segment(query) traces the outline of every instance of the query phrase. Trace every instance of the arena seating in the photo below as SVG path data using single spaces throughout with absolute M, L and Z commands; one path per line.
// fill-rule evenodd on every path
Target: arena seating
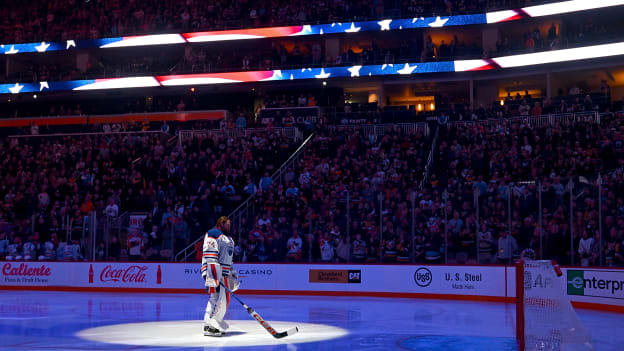
M 3 23 L 0 27 L 0 35 L 5 43 L 14 43 L 94 38 L 142 34 L 169 33 L 173 31 L 195 31 L 215 29 L 243 28 L 284 25 L 299 25 L 307 23 L 325 23 L 372 18 L 410 16 L 462 14 L 551 2 L 542 0 L 471 0 L 449 1 L 411 0 L 397 5 L 393 2 L 380 2 L 344 1 L 339 3 L 319 0 L 305 6 L 284 1 L 244 1 L 222 2 L 141 0 L 129 3 L 118 1 L 75 1 L 50 3 L 43 1 L 33 1 L 26 4 L 9 1 L 2 6 Z
M 7 245 L 0 245 L 0 255 L 12 258 L 25 256 L 24 249 L 33 245 L 39 254 L 28 256 L 54 258 L 57 253 L 47 252 L 48 241 L 67 260 L 70 253 L 61 253 L 58 243 L 84 239 L 82 230 L 93 217 L 93 213 L 109 222 L 127 211 L 149 212 L 143 226 L 148 233 L 155 232 L 145 243 L 146 248 L 163 246 L 163 239 L 169 242 L 164 246 L 171 249 L 172 235 L 176 237 L 178 246 L 183 246 L 196 236 L 218 216 L 229 213 L 247 194 L 245 188 L 247 183 L 257 183 L 263 175 L 276 169 L 294 149 L 294 140 L 278 132 L 259 132 L 243 136 L 231 137 L 217 133 L 208 134 L 183 142 L 170 143 L 170 135 L 165 132 L 109 133 L 53 137 L 8 138 L 1 146 L 2 169 L 0 176 L 3 181 L 0 220 L 0 230 L 8 240 Z M 96 245 L 113 244 L 112 238 L 102 238 Z M 111 248 L 109 255 L 114 259 L 120 259 L 118 250 Z M 71 223 L 77 232 L 68 232 Z

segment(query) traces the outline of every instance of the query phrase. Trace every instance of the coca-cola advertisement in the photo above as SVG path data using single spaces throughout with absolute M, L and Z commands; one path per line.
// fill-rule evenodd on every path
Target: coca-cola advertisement
M 157 271 L 151 265 L 143 264 L 121 264 L 108 263 L 104 264 L 97 264 L 93 265 L 94 271 L 92 274 L 90 266 L 89 271 L 89 284 L 101 284 L 119 286 L 138 286 L 150 284 L 155 284 Z

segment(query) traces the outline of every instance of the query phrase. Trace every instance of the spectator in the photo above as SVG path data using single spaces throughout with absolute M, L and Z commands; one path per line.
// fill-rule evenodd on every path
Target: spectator
M 162 133 L 169 134 L 170 129 L 169 124 L 168 126 L 166 119 L 162 124 L 160 129 Z
M 358 233 L 356 236 L 355 240 L 353 241 L 352 248 L 352 253 L 353 261 L 357 263 L 363 263 L 366 257 L 366 242 L 362 239 L 362 235 Z
M 272 184 L 273 182 L 268 172 L 265 172 L 263 177 L 262 177 L 260 181 L 259 186 L 262 191 L 267 191 Z
M 303 107 L 307 106 L 307 100 L 304 94 L 300 94 L 299 98 L 298 99 L 298 105 L 299 107 Z
M 321 260 L 323 262 L 327 262 L 325 263 L 332 262 L 334 259 L 334 250 L 333 240 L 329 238 L 329 237 L 326 233 L 323 238 L 320 240 Z
M 39 127 L 36 123 L 32 123 L 31 128 L 31 133 L 29 134 L 34 135 L 39 135 Z
M 540 102 L 535 102 L 533 107 L 531 111 L 531 115 L 534 116 L 541 116 L 542 114 L 542 108 Z
M 236 128 L 246 128 L 247 124 L 247 122 L 245 116 L 242 114 L 241 114 L 237 117 L 236 122 Z
M 13 240 L 11 240 L 8 246 L 8 254 L 5 259 L 9 261 L 14 260 L 22 260 L 23 258 L 23 248 L 22 241 L 20 236 L 14 236 Z
M 287 257 L 290 262 L 296 262 L 301 261 L 302 255 L 302 248 L 303 244 L 302 240 L 299 236 L 298 231 L 294 231 L 292 235 L 288 240 L 286 245 L 287 247 Z
M 149 247 L 155 249 L 159 249 L 161 244 L 161 238 L 159 234 L 158 226 L 154 225 L 152 227 L 151 225 L 151 230 L 147 236 L 147 247 Z
M 56 258 L 57 251 L 58 247 L 58 241 L 57 234 L 55 234 L 57 233 L 51 234 L 50 239 L 44 243 L 43 252 L 45 261 L 46 260 L 55 260 Z
M 257 189 L 256 185 L 252 182 L 250 178 L 248 180 L 247 178 L 247 183 L 243 189 L 243 191 L 247 194 L 251 196 L 257 193 Z
M 594 237 L 588 237 L 588 233 L 587 230 L 584 230 L 579 242 L 578 249 L 578 254 L 580 258 L 581 262 L 581 266 L 585 267 L 589 266 L 592 260 L 592 254 L 594 243 Z
M 263 214 L 262 218 L 258 219 L 257 223 L 260 228 L 264 227 L 265 229 L 262 231 L 264 232 L 266 231 L 266 226 L 271 224 L 271 219 L 270 219 L 268 214 L 264 213 L 266 214 Z
M 105 213 L 110 219 L 118 217 L 119 213 L 119 209 L 117 205 L 114 201 L 113 199 L 109 199 L 108 204 L 106 207 L 105 212 Z
M 604 248 L 605 260 L 607 266 L 616 267 L 620 267 L 624 266 L 624 257 L 622 237 L 618 234 L 618 229 L 612 227 L 609 232 L 609 236 L 606 242 L 606 247 Z
M 128 237 L 128 248 L 129 260 L 134 261 L 139 261 L 142 257 L 144 246 L 142 235 L 140 235 L 136 229 L 132 230 Z
M 518 111 L 521 117 L 522 116 L 527 116 L 529 115 L 530 107 L 526 99 L 523 99 L 523 100 L 519 107 L 518 106 Z
M 299 193 L 299 189 L 297 188 L 293 182 L 291 182 L 286 190 L 286 193 L 285 193 L 287 197 L 297 197 Z
M 105 261 L 107 260 L 106 253 L 106 246 L 104 242 L 102 241 L 100 241 L 96 249 L 96 260 L 99 261 Z
M 498 262 L 504 264 L 511 263 L 514 255 L 518 250 L 518 246 L 516 241 L 507 231 L 503 231 L 498 241 Z
M 0 259 L 4 259 L 7 256 L 8 252 L 9 241 L 8 240 L 5 232 L 0 232 Z
M 342 263 L 346 263 L 351 261 L 351 245 L 350 238 L 346 236 L 342 236 L 340 239 L 336 248 L 336 255 L 338 259 L 338 261 Z

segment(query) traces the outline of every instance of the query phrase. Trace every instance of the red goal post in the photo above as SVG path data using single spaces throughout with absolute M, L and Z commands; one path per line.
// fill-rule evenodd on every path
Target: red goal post
M 591 338 L 579 319 L 567 296 L 567 282 L 558 264 L 554 261 L 542 260 L 538 261 L 530 260 L 521 260 L 516 265 L 516 335 L 519 351 L 542 350 L 556 350 L 585 351 L 594 350 L 591 342 Z

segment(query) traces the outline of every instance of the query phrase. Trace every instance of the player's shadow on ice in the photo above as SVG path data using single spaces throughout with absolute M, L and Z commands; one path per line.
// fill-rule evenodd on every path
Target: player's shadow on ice
M 234 337 L 242 335 L 247 334 L 246 332 L 242 331 L 230 331 L 232 332 L 227 332 L 221 336 L 223 337 L 222 338 Z

